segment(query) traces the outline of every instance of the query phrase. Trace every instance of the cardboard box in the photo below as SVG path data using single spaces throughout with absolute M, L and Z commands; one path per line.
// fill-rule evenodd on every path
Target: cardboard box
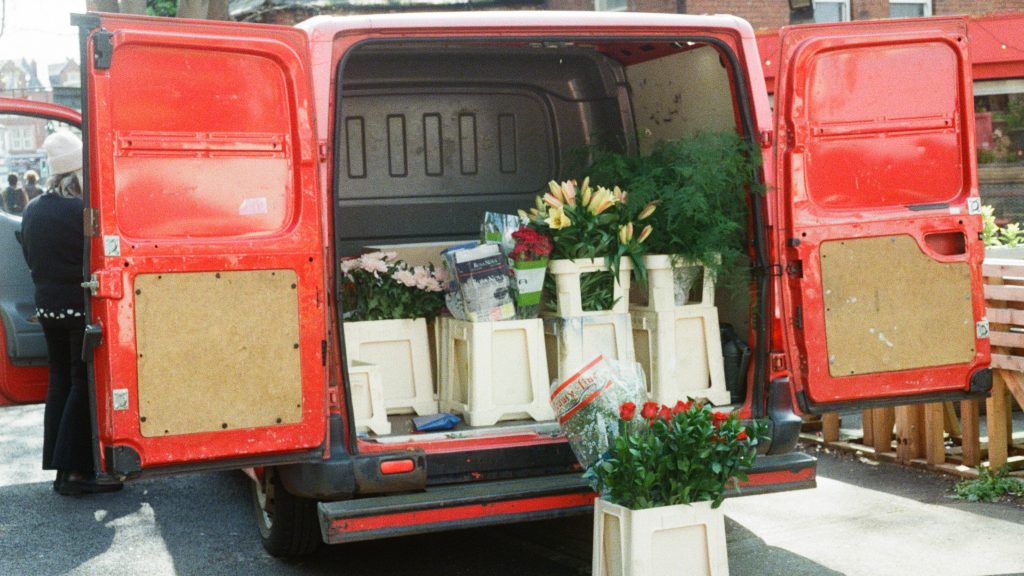
M 412 243 L 405 244 L 371 245 L 365 247 L 366 251 L 393 251 L 397 253 L 397 258 L 406 262 L 411 266 L 422 266 L 429 263 L 434 265 L 435 269 L 443 269 L 443 260 L 440 255 L 441 251 L 452 246 L 464 243 L 471 240 L 460 240 L 456 241 Z

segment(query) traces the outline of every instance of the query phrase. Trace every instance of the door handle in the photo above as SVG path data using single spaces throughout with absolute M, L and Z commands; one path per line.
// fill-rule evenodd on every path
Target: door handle
M 102 341 L 102 326 L 98 324 L 87 324 L 84 331 L 82 350 L 82 360 L 87 363 L 91 361 L 95 349 Z

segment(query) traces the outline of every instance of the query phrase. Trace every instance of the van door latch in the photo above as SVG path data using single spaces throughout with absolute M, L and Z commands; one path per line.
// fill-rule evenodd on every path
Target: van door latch
M 87 324 L 84 331 L 82 347 L 82 360 L 87 363 L 92 361 L 95 348 L 101 344 L 102 340 L 102 326 L 99 324 Z
M 90 275 L 90 281 L 81 283 L 81 287 L 89 290 L 92 297 L 98 298 L 119 299 L 123 297 L 123 291 L 121 281 L 121 274 L 120 270 L 111 270 L 101 269 Z
M 93 35 L 93 49 L 94 65 L 97 70 L 109 69 L 111 65 L 113 48 L 112 43 L 113 33 L 102 29 Z

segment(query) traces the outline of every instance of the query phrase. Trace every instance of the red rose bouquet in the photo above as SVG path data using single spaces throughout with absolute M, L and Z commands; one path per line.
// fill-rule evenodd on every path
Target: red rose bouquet
M 742 422 L 733 414 L 713 411 L 709 405 L 691 401 L 679 401 L 673 408 L 648 401 L 639 408 L 632 402 L 624 402 L 619 409 L 619 433 L 605 455 L 590 466 L 587 475 L 603 499 L 634 510 L 711 500 L 713 509 L 719 506 L 726 490 L 738 480 L 744 480 L 755 459 L 757 442 L 767 437 L 767 427 L 761 422 Z
M 538 317 L 541 309 L 540 305 L 548 259 L 553 247 L 549 237 L 524 225 L 511 235 L 515 244 L 509 256 L 512 262 L 516 283 L 516 305 L 518 318 L 525 319 Z

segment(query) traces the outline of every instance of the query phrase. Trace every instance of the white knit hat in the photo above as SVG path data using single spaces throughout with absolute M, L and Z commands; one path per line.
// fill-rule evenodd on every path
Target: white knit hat
M 47 137 L 43 143 L 43 148 L 47 151 L 50 168 L 53 174 L 64 174 L 82 169 L 82 142 L 75 134 L 66 129 L 62 129 L 55 132 Z

